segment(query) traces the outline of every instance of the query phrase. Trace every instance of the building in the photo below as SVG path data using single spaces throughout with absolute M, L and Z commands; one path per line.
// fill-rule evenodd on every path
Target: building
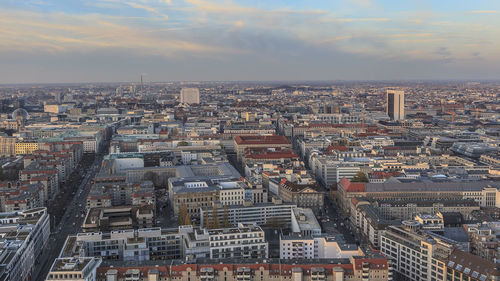
M 323 213 L 324 203 L 324 198 L 325 194 L 324 189 L 317 184 L 297 184 L 287 180 L 283 179 L 280 183 L 279 190 L 279 195 L 282 200 L 286 202 L 291 202 L 295 203 L 299 207 L 310 208 L 317 214 Z
M 307 208 L 293 208 L 292 210 L 291 225 L 291 229 L 292 233 L 304 236 L 313 236 L 321 234 L 321 227 L 314 214 L 311 209 Z
M 180 103 L 189 104 L 199 104 L 200 102 L 200 98 L 199 89 L 197 88 L 182 88 L 180 94 Z
M 39 145 L 38 140 L 31 140 L 25 139 L 27 140 L 17 140 L 15 146 L 15 154 L 18 155 L 24 155 L 31 154 L 35 151 L 39 149 Z
M 68 236 L 61 252 L 60 257 L 76 257 L 80 256 L 89 257 L 100 257 L 104 260 L 137 261 L 164 260 L 179 259 L 183 257 L 184 253 L 182 236 L 177 229 L 145 228 L 136 230 L 131 229 L 125 230 L 117 230 L 109 232 L 100 232 L 80 233 L 75 236 Z
M 236 136 L 234 139 L 234 144 L 235 150 L 237 157 L 238 162 L 241 163 L 245 154 L 245 151 L 247 151 L 247 148 L 267 148 L 286 149 L 290 149 L 292 148 L 291 144 L 288 139 L 284 136 L 277 135 L 265 136 L 261 136 L 254 135 L 250 136 Z
M 338 198 L 341 208 L 346 212 L 350 213 L 350 207 L 351 199 L 357 197 L 365 197 L 377 199 L 396 199 L 403 200 L 412 198 L 437 200 L 440 199 L 472 199 L 478 203 L 480 207 L 500 207 L 500 183 L 492 181 L 423 181 L 401 182 L 397 181 L 381 183 L 364 183 L 352 182 L 345 178 L 338 183 Z
M 64 280 L 85 281 L 97 281 L 97 268 L 102 264 L 102 259 L 98 257 L 71 257 L 69 258 L 57 258 L 52 265 L 49 273 L 47 276 L 46 281 Z
M 405 221 L 402 226 L 389 226 L 387 230 L 383 232 L 381 239 L 381 253 L 387 257 L 390 261 L 395 273 L 395 280 L 426 280 L 431 281 L 446 280 L 446 263 L 448 258 L 456 246 L 454 241 L 421 229 L 421 224 L 416 221 Z
M 82 225 L 82 232 L 107 232 L 117 230 L 149 228 L 153 227 L 154 221 L 154 205 L 144 205 L 140 206 L 137 205 L 133 206 L 98 207 L 88 209 L 88 210 Z
M 455 249 L 446 261 L 446 281 L 469 281 L 500 280 L 500 271 L 499 264 L 482 258 L 473 254 L 462 251 L 459 249 Z
M 241 205 L 245 198 L 245 191 L 246 183 L 239 181 L 233 181 L 229 179 L 225 180 L 211 180 L 207 178 L 171 178 L 168 180 L 169 184 L 169 197 L 174 210 L 174 214 L 178 215 L 181 207 L 185 206 L 190 216 L 198 217 L 200 214 L 200 208 L 206 208 L 211 206 L 216 202 L 217 202 L 223 205 Z
M 471 242 L 471 247 L 470 252 L 475 255 L 479 256 L 487 260 L 494 261 L 500 261 L 500 222 L 496 221 L 497 222 L 487 222 L 472 224 L 466 224 L 462 227 L 466 230 Z
M 250 224 L 276 226 L 291 226 L 292 220 L 292 209 L 298 207 L 292 203 L 284 203 L 280 200 L 273 199 L 273 202 L 266 203 L 252 204 L 234 205 L 225 207 L 229 223 L 233 225 L 238 225 L 239 223 Z M 204 219 L 212 220 L 213 212 L 213 207 L 209 207 L 207 208 L 200 208 L 200 226 L 204 227 L 206 223 Z M 224 209 L 221 208 L 217 213 L 220 222 L 222 222 L 224 218 Z
M 4 156 L 8 157 L 16 155 L 16 140 L 18 140 L 14 137 L 7 136 L 6 134 L 2 133 L 0 133 L 0 156 Z
M 49 215 L 46 208 L 39 208 L 24 211 L 0 213 L 0 265 L 0 280 L 11 281 L 20 281 L 29 280 L 32 276 L 36 261 L 49 239 L 50 231 L 50 226 Z
M 397 121 L 400 120 L 404 120 L 405 118 L 405 107 L 404 109 L 405 102 L 405 98 L 404 91 L 398 90 L 392 90 L 388 89 L 386 95 L 386 112 L 392 121 L 393 120 Z
M 356 256 L 363 256 L 364 254 L 362 250 L 355 244 L 348 244 L 341 235 L 322 235 L 304 236 L 296 234 L 290 235 L 280 235 L 280 259 L 319 259 L 342 258 L 350 258 Z
M 250 224 L 240 224 L 236 227 L 204 230 L 207 234 L 209 249 L 209 254 L 206 258 L 215 259 L 260 259 L 268 257 L 268 244 L 265 239 L 264 231 L 258 226 Z
M 232 281 L 270 281 L 283 280 L 306 281 L 336 281 L 340 280 L 359 281 L 392 281 L 391 264 L 379 254 L 372 257 L 353 257 L 349 259 L 325 259 L 303 260 L 253 259 L 211 260 L 201 260 L 195 264 L 182 261 L 174 261 L 167 263 L 153 263 L 141 265 L 131 265 L 109 261 L 104 262 L 97 271 L 98 281 L 163 280 L 192 281 L 213 281 L 217 280 Z
M 156 201 L 153 184 L 149 181 L 144 181 L 143 184 L 127 184 L 125 183 L 117 184 L 97 183 L 92 186 L 87 198 L 87 209 L 98 207 L 125 206 L 136 205 L 155 205 Z

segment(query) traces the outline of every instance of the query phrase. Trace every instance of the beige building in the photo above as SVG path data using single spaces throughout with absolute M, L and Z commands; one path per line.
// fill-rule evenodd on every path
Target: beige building
M 39 149 L 39 144 L 37 140 L 18 140 L 15 145 L 15 154 L 18 155 L 24 155 L 31 154 L 35 151 Z
M 338 191 L 337 195 L 340 205 L 345 212 L 350 212 L 350 206 L 352 198 L 363 197 L 378 199 L 470 199 L 474 200 L 482 207 L 500 207 L 500 183 L 492 181 L 437 182 L 402 182 L 380 183 L 370 183 L 352 182 L 345 178 L 338 183 Z
M 290 149 L 292 148 L 291 144 L 287 138 L 283 136 L 278 135 L 266 136 L 258 136 L 252 135 L 254 136 L 236 136 L 234 139 L 234 145 L 237 156 L 237 160 L 241 163 L 243 159 L 245 152 L 246 148 L 277 148 L 286 149 L 286 148 Z
M 295 203 L 298 207 L 305 208 L 310 208 L 317 214 L 323 211 L 324 203 L 324 198 L 325 192 L 319 185 L 315 184 L 297 184 L 287 180 L 283 179 L 280 183 L 279 190 L 279 195 L 281 199 L 285 202 L 291 202 Z
M 15 137 L 11 137 L 1 133 L 0 138 L 0 156 L 12 156 L 16 155 L 16 139 Z

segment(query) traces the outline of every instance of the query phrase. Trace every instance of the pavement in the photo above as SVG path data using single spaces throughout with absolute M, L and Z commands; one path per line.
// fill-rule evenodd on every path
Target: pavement
M 33 276 L 35 281 L 43 281 L 48 273 L 53 262 L 59 255 L 61 250 L 68 235 L 72 235 L 76 234 L 80 231 L 83 220 L 82 214 L 85 214 L 86 210 L 86 199 L 91 187 L 92 180 L 99 170 L 104 154 L 96 154 L 94 161 L 89 169 L 85 171 L 83 178 L 71 202 L 68 203 L 66 211 L 60 223 L 55 227 L 53 229 L 48 242 L 45 246 L 37 260 L 38 263 L 34 271 Z

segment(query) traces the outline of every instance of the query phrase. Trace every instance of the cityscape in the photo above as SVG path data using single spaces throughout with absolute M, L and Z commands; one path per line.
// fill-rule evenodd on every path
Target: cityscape
M 382 0 L 299 1 L 152 0 L 0 1 L 0 68 L 0 281 L 462 281 L 500 281 L 500 46 L 497 38 L 500 33 L 500 5 L 491 1 L 399 3 Z

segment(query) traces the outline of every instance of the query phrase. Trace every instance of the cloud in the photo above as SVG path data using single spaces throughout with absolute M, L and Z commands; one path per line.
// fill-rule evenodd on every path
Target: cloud
M 151 13 L 158 13 L 158 9 L 155 8 L 147 5 L 139 4 L 141 3 L 129 2 L 123 2 L 130 6 L 137 9 L 141 9 Z
M 333 19 L 333 21 L 344 22 L 383 22 L 390 21 L 390 18 L 372 18 L 368 17 L 366 18 L 343 18 Z
M 493 10 L 475 10 L 477 11 L 473 11 L 467 12 L 470 14 L 495 14 L 499 11 Z
M 171 56 L 177 53 L 189 53 L 203 55 L 209 55 L 239 52 L 230 47 L 202 42 L 180 36 L 175 29 L 162 29 L 156 30 L 150 29 L 145 32 L 146 28 L 138 26 L 128 26 L 119 21 L 115 22 L 105 16 L 93 14 L 76 16 L 61 13 L 47 14 L 19 11 L 0 11 L 0 25 L 10 27 L 0 30 L 0 50 L 4 51 L 13 50 L 24 50 L 30 52 L 56 51 L 75 52 L 83 52 L 104 48 L 135 49 L 142 53 L 148 53 L 166 56 Z
M 369 8 L 374 7 L 374 3 L 373 0 L 349 0 L 346 2 L 352 3 L 359 6 L 366 8 Z

